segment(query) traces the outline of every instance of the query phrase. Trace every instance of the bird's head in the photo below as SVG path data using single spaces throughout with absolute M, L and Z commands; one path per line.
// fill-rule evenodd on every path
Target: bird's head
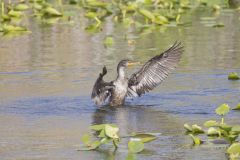
M 118 69 L 119 68 L 123 67 L 124 68 L 139 64 L 139 62 L 134 61 L 126 59 L 125 60 L 121 60 L 118 65 Z

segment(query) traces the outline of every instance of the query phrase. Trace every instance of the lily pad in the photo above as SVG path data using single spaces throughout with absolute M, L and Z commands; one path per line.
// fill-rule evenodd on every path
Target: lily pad
M 239 80 L 240 79 L 237 73 L 235 72 L 233 72 L 228 75 L 228 80 Z
M 150 142 L 158 138 L 155 136 L 156 135 L 145 133 L 138 133 L 140 134 L 135 134 L 135 135 L 131 137 L 135 138 L 140 139 L 141 142 L 145 143 Z
M 214 127 L 210 127 L 207 132 L 207 135 L 210 136 L 218 136 L 219 135 L 219 131 L 215 128 Z
M 192 127 L 190 127 L 187 123 L 183 125 L 185 126 L 184 127 L 187 131 L 188 132 L 192 132 Z
M 231 130 L 231 131 L 235 133 L 240 134 L 240 125 L 236 125 L 232 127 Z
M 240 110 L 240 103 L 234 108 L 232 109 L 234 110 Z
M 45 14 L 53 16 L 62 16 L 62 13 L 61 13 L 57 10 L 56 9 L 51 7 L 48 7 L 44 10 Z
M 101 144 L 101 142 L 99 141 L 95 141 L 91 143 L 86 147 L 78 149 L 82 151 L 94 150 L 98 148 Z
M 194 136 L 191 134 L 189 134 L 191 137 L 193 141 L 194 146 L 195 145 L 199 145 L 203 143 L 203 141 L 199 138 L 195 136 Z
M 112 46 L 114 42 L 113 37 L 112 36 L 108 36 L 106 37 L 105 37 L 104 41 L 104 45 L 107 46 Z
M 100 124 L 98 125 L 94 125 L 90 126 L 90 129 L 97 131 L 101 131 L 103 128 L 104 130 L 105 124 Z
M 143 15 L 144 17 L 153 21 L 155 20 L 155 17 L 153 13 L 145 9 L 139 9 L 139 11 L 138 9 L 139 13 Z
M 221 116 L 226 115 L 230 110 L 230 106 L 229 108 L 228 104 L 223 104 L 221 105 L 215 110 L 216 114 L 221 115 Z
M 128 143 L 128 148 L 131 153 L 137 153 L 141 152 L 144 148 L 144 143 L 140 141 L 142 140 L 140 140 L 130 139 L 130 141 Z
M 24 27 L 9 25 L 5 24 L 4 26 L 3 24 L 3 32 L 7 33 L 8 32 L 14 32 L 25 31 L 29 31 Z
M 24 14 L 20 11 L 10 10 L 8 13 L 9 16 L 12 17 L 18 17 L 18 18 L 22 16 Z
M 220 124 L 216 121 L 214 120 L 209 120 L 210 121 L 206 121 L 204 124 L 205 127 L 215 127 L 219 125 Z
M 90 143 L 90 138 L 89 134 L 87 134 L 83 135 L 83 137 L 81 139 L 86 146 L 88 146 Z
M 227 150 L 228 153 L 231 154 L 240 154 L 240 143 L 233 143 Z
M 17 5 L 13 8 L 17 11 L 24 11 L 30 8 L 29 7 L 29 6 L 25 4 L 21 4 L 21 3 Z
M 192 132 L 195 133 L 204 133 L 204 131 L 201 127 L 196 124 L 192 125 Z
M 119 138 L 118 134 L 119 128 L 117 127 L 112 126 L 108 124 L 106 124 L 105 127 L 105 134 L 109 137 L 114 139 L 118 139 Z

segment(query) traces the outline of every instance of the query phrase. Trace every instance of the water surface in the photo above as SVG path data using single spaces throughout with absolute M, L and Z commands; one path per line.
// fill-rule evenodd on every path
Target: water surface
M 149 159 L 153 160 L 164 159 L 197 159 L 214 160 L 227 159 L 225 152 L 226 148 L 221 145 L 211 146 L 205 145 L 198 147 L 192 147 L 190 138 L 184 134 L 183 124 L 187 122 L 201 125 L 206 120 L 216 118 L 214 110 L 219 104 L 226 103 L 233 107 L 240 102 L 240 82 L 227 80 L 227 74 L 233 71 L 240 73 L 240 28 L 239 13 L 232 10 L 222 11 L 216 20 L 224 23 L 226 27 L 220 28 L 207 27 L 201 17 L 213 16 L 209 13 L 196 10 L 186 18 L 191 23 L 181 27 L 161 27 L 148 31 L 141 31 L 127 28 L 122 25 L 114 25 L 109 18 L 104 25 L 102 32 L 95 34 L 87 33 L 79 20 L 73 25 L 59 25 L 47 26 L 31 21 L 32 34 L 13 38 L 0 37 L 0 154 L 2 160 L 19 159 L 29 160 L 94 159 L 125 159 L 127 155 L 127 147 L 123 144 L 117 152 L 107 148 L 91 152 L 83 152 L 77 151 L 81 143 L 81 136 L 88 131 L 88 126 L 92 124 L 107 123 L 116 123 L 120 128 L 120 134 L 125 135 L 134 131 L 145 132 L 161 132 L 158 140 L 146 145 L 145 151 L 137 155 L 137 159 Z M 128 58 L 144 62 L 153 56 L 163 51 L 176 40 L 180 40 L 186 48 L 178 68 L 163 83 L 152 92 L 134 100 L 128 99 L 125 106 L 113 109 L 106 107 L 98 108 L 91 102 L 90 97 L 92 86 L 103 66 L 106 65 L 109 71 L 106 80 L 113 80 L 116 75 L 116 65 L 122 59 Z M 230 123 L 235 124 L 239 122 L 240 112 L 235 111 L 230 114 L 226 120 Z M 104 47 L 103 40 L 106 35 L 113 35 L 115 44 L 109 48 Z M 131 45 L 127 43 L 126 37 L 136 42 Z M 129 70 L 129 73 L 136 72 L 139 66 Z

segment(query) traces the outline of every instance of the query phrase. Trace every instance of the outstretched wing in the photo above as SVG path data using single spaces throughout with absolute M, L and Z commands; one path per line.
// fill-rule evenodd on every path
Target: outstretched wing
M 132 75 L 129 80 L 128 85 L 128 96 L 133 97 L 140 96 L 146 92 L 148 92 L 160 84 L 168 75 L 171 71 L 175 69 L 179 61 L 180 61 L 181 55 L 183 52 L 183 47 L 180 42 L 175 42 L 170 48 L 159 55 L 156 56 L 151 59 L 147 62 L 145 64 L 140 70 Z
M 108 97 L 110 95 L 110 91 L 114 86 L 112 82 L 105 82 L 103 79 L 103 77 L 107 74 L 107 70 L 105 66 L 104 65 L 102 73 L 99 74 L 99 76 L 96 81 L 93 88 L 91 97 L 95 104 L 98 105 L 102 105 Z

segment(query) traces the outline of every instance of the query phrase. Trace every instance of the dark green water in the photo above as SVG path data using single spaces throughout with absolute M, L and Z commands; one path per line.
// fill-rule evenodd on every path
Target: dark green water
M 88 131 L 88 126 L 97 123 L 116 123 L 120 128 L 121 136 L 134 131 L 151 132 L 161 132 L 159 139 L 145 146 L 145 151 L 137 155 L 137 159 L 146 159 L 157 160 L 161 159 L 216 160 L 227 159 L 225 152 L 226 148 L 222 145 L 191 147 L 191 139 L 184 135 L 183 124 L 187 122 L 201 125 L 205 120 L 217 118 L 214 113 L 214 109 L 220 104 L 227 103 L 232 107 L 240 102 L 240 81 L 227 81 L 227 74 L 233 71 L 240 73 L 240 27 L 239 12 L 232 10 L 226 10 L 217 15 L 196 10 L 185 18 L 189 25 L 178 27 L 161 27 L 151 30 L 140 31 L 133 28 L 126 28 L 122 25 L 115 25 L 109 18 L 104 25 L 102 32 L 95 34 L 87 33 L 84 29 L 81 19 L 71 26 L 67 24 L 47 26 L 34 21 L 30 21 L 32 34 L 11 38 L 0 36 L 0 148 L 0 154 L 1 160 L 59 160 L 63 159 L 116 160 L 125 159 L 127 155 L 127 147 L 123 143 L 117 152 L 103 148 L 99 151 L 87 152 L 81 152 L 77 151 L 81 143 L 81 136 Z M 126 106 L 114 109 L 104 108 L 98 108 L 91 102 L 90 97 L 92 86 L 103 65 L 107 66 L 109 72 L 107 79 L 112 80 L 116 75 L 116 65 L 122 59 L 128 58 L 144 62 L 153 56 L 163 51 L 176 40 L 181 41 L 185 47 L 185 52 L 177 69 L 170 75 L 168 79 L 153 91 L 140 98 L 127 101 Z M 201 18 L 210 16 L 216 17 L 215 21 L 224 23 L 225 27 L 219 28 L 207 27 L 212 21 Z M 226 120 L 231 124 L 239 123 L 240 117 L 240 112 L 231 112 Z M 103 40 L 106 35 L 112 35 L 115 43 L 109 49 L 104 47 Z M 126 37 L 136 43 L 128 44 Z M 130 69 L 130 73 L 136 71 L 139 67 Z

